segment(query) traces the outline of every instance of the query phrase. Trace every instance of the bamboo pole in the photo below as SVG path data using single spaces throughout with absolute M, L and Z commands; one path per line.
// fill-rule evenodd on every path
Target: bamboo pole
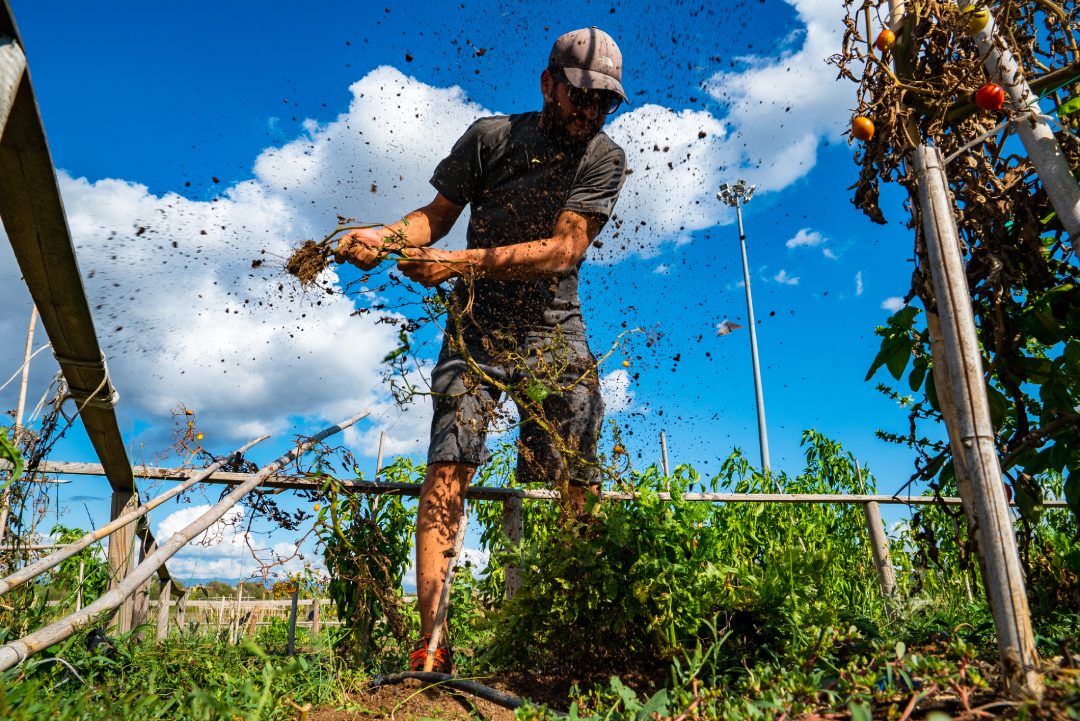
M 516 548 L 520 544 L 523 537 L 523 506 L 521 497 L 509 497 L 503 503 L 503 531 L 512 546 Z M 508 564 L 505 568 L 505 596 L 508 600 L 514 596 L 520 587 L 521 579 L 520 569 L 515 565 Z
M 83 603 L 84 580 L 85 566 L 85 561 L 81 560 L 80 559 L 77 583 L 78 583 L 76 594 L 76 611 L 81 610 Z
M 1004 38 L 996 30 L 996 22 L 991 12 L 986 26 L 973 37 L 984 58 L 984 66 L 991 80 L 1001 86 L 1006 92 L 1017 115 L 1012 123 L 1032 162 L 1051 202 L 1068 233 L 1074 241 L 1080 238 L 1080 186 L 1073 176 L 1070 166 L 1038 104 L 1038 96 L 1031 89 L 1025 78 L 1022 66 Z
M 665 432 L 661 429 L 660 434 L 661 456 L 662 468 L 665 478 L 670 477 L 670 473 L 668 459 L 668 452 Z
M 98 614 L 115 609 L 164 563 L 199 534 L 205 531 L 262 481 L 296 459 L 324 439 L 352 425 L 368 414 L 362 413 L 324 430 L 305 441 L 262 469 L 248 481 L 234 489 L 190 524 L 173 535 L 126 578 L 93 603 L 83 609 L 22 638 L 0 646 L 0 671 L 8 669 L 35 653 L 69 637 Z
M 312 625 L 311 634 L 313 639 L 317 636 L 321 628 L 321 613 L 320 600 L 317 596 L 313 598 L 312 609 Z
M 436 651 L 443 634 L 451 589 L 466 533 L 468 514 L 467 507 L 463 507 L 452 549 L 452 556 L 448 559 L 447 568 L 442 587 L 434 621 L 434 627 L 428 644 L 423 671 L 432 672 Z
M 978 525 L 975 529 L 985 568 L 984 584 L 997 630 L 1003 675 L 1013 694 L 1038 697 L 1042 691 L 1037 669 L 1038 663 L 1022 569 L 1001 478 L 987 398 L 980 351 L 956 226 L 939 150 L 920 144 L 913 155 L 913 166 L 918 177 L 919 200 L 945 354 L 935 361 L 943 364 L 950 381 L 947 391 L 957 414 L 951 423 L 946 419 L 950 440 L 955 450 L 954 463 L 972 485 Z
M 295 642 L 298 607 L 299 587 L 299 580 L 296 586 L 292 591 L 288 630 L 287 649 L 287 655 L 291 656 L 295 654 L 296 647 Z
M 235 617 L 234 621 L 230 626 L 230 643 L 235 644 L 238 640 L 240 636 L 241 613 L 243 590 L 243 581 L 238 582 L 237 597 L 235 607 Z
M 20 585 L 51 569 L 96 542 L 129 524 L 142 518 L 155 508 L 207 478 L 229 460 L 237 455 L 241 455 L 255 445 L 268 438 L 268 435 L 263 435 L 240 447 L 233 456 L 218 461 L 192 475 L 190 479 L 158 496 L 128 513 L 121 515 L 99 529 L 88 533 L 76 541 L 65 546 L 60 550 L 34 562 L 23 569 L 0 580 L 0 596 Z
M 27 333 L 27 339 L 24 354 L 24 361 L 21 370 L 22 374 L 13 431 L 17 431 L 22 425 L 25 407 L 25 403 L 33 341 L 36 323 L 38 315 L 36 305 L 33 305 Z M 5 489 L 0 497 L 0 542 L 6 533 L 7 524 L 10 511 L 9 504 L 9 490 Z M 2 135 L 3 121 L 7 116 L 2 114 L 4 109 L 0 106 L 0 135 Z M 13 442 L 18 444 L 18 437 L 13 437 Z M 0 51 L 4 47 L 0 45 Z
M 377 481 L 382 469 L 383 457 L 385 438 L 385 432 L 381 431 L 379 441 L 374 479 Z
M 159 644 L 167 639 L 171 601 L 171 593 L 173 584 L 171 580 L 161 580 L 161 588 L 158 601 L 156 633 L 156 642 Z
M 868 502 L 862 505 L 869 535 L 880 590 L 883 598 L 890 599 L 895 595 L 896 585 L 895 572 L 890 555 L 888 542 L 880 512 L 880 506 L 875 502 Z

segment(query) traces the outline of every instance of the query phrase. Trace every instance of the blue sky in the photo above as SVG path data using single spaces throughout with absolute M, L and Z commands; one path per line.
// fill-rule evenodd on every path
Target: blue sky
M 317 3 L 300 11 L 293 3 L 13 2 L 100 337 L 123 400 L 117 410 L 134 459 L 151 460 L 168 445 L 171 409 L 181 402 L 196 410 L 209 447 L 224 453 L 264 430 L 277 434 L 252 457 L 262 461 L 280 454 L 291 434 L 309 432 L 368 407 L 373 418 L 344 440 L 371 466 L 379 432 L 386 431 L 393 453 L 422 454 L 429 415 L 424 401 L 403 415 L 394 406 L 379 373 L 379 360 L 394 345 L 394 329 L 351 314 L 353 300 L 295 293 L 279 261 L 297 241 L 329 232 L 338 213 L 373 222 L 390 222 L 430 199 L 429 173 L 470 121 L 482 115 L 538 109 L 538 78 L 553 40 L 563 31 L 595 24 L 613 34 L 623 50 L 630 104 L 609 120 L 608 131 L 627 151 L 632 174 L 617 208 L 621 229 L 609 224 L 583 272 L 583 302 L 594 350 L 607 349 L 625 324 L 646 329 L 660 339 L 649 347 L 638 334 L 603 366 L 610 416 L 622 426 L 635 463 L 646 466 L 659 458 L 658 433 L 665 430 L 672 463 L 690 462 L 708 475 L 736 447 L 756 461 L 758 442 L 747 330 L 718 338 L 714 327 L 725 318 L 746 325 L 746 311 L 734 213 L 713 198 L 719 183 L 745 178 L 761 187 L 745 214 L 773 467 L 797 473 L 801 467 L 800 434 L 811 427 L 839 440 L 873 469 L 884 492 L 897 490 L 910 474 L 911 455 L 874 439 L 876 428 L 906 429 L 904 414 L 863 379 L 878 346 L 873 331 L 910 284 L 912 240 L 896 189 L 887 189 L 883 204 L 890 226 L 874 226 L 851 205 L 849 188 L 857 174 L 845 132 L 855 93 L 823 60 L 839 48 L 842 8 L 839 2 L 764 0 L 713 7 L 698 3 L 580 2 L 531 6 L 487 0 L 459 3 Z M 8 338 L 23 338 L 30 302 L 4 243 L 0 270 L 8 311 L 0 322 Z M 109 511 L 105 481 L 78 479 L 62 491 L 61 504 L 101 521 Z M 77 428 L 53 455 L 58 460 L 94 460 Z M 56 367 L 45 352 L 35 364 L 30 396 L 39 398 Z M 13 371 L 20 363 L 22 340 L 0 351 L 2 367 Z M 224 555 L 206 548 L 193 556 L 198 576 Z M 156 527 L 175 528 L 172 507 L 155 516 Z M 3 408 L 15 407 L 13 385 L 0 394 Z M 447 242 L 462 243 L 464 221 Z

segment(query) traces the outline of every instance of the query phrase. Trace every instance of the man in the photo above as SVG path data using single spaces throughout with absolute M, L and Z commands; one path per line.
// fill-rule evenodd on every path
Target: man
M 626 97 L 621 82 L 622 56 L 613 38 L 595 27 L 569 32 L 556 40 L 540 80 L 542 111 L 480 119 L 470 127 L 436 169 L 431 181 L 438 193 L 430 203 L 388 227 L 352 231 L 340 240 L 336 259 L 370 271 L 390 253 L 407 258 L 397 263 L 402 275 L 428 288 L 456 278 L 450 301 L 444 342 L 432 379 L 434 409 L 426 479 L 421 489 L 416 538 L 417 591 L 423 638 L 409 659 L 412 670 L 422 669 L 454 536 L 463 514 L 465 490 L 477 467 L 486 461 L 486 431 L 503 393 L 515 400 L 520 417 L 518 480 L 546 480 L 559 486 L 578 513 L 585 505 L 587 487 L 598 489 L 596 446 L 603 414 L 595 359 L 587 344 L 578 295 L 578 271 L 587 250 L 612 213 L 625 177 L 625 154 L 600 128 Z M 472 204 L 465 251 L 445 251 L 429 247 L 447 234 L 466 205 Z M 452 668 L 448 650 L 440 649 L 434 670 L 448 672 Z

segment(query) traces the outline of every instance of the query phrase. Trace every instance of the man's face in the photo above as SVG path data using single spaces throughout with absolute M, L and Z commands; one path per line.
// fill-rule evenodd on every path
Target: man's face
M 612 94 L 608 91 L 595 91 L 578 89 L 570 85 L 559 71 L 545 71 L 542 81 L 544 96 L 543 118 L 547 128 L 573 142 L 586 142 L 596 135 L 603 126 L 612 103 Z

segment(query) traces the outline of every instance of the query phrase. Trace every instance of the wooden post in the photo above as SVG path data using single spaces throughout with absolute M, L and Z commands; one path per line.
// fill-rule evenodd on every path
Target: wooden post
M 109 538 L 107 557 L 110 570 L 110 590 L 116 589 L 132 569 L 134 557 L 135 524 L 130 524 L 115 531 Z M 137 496 L 132 491 L 114 490 L 112 494 L 111 518 L 114 519 L 133 510 L 139 505 Z M 131 630 L 133 615 L 133 598 L 129 597 L 122 602 L 115 615 L 112 630 L 114 634 L 123 635 Z
M 958 473 L 970 481 L 977 525 L 974 529 L 985 569 L 984 583 L 997 631 L 1003 674 L 1010 689 L 1014 694 L 1037 697 L 1041 695 L 1041 683 L 1037 671 L 1038 662 L 1021 565 L 995 448 L 982 364 L 960 245 L 940 151 L 924 144 L 917 147 L 912 158 L 918 181 L 920 206 L 938 314 L 940 318 L 944 354 L 934 362 L 943 365 L 950 381 L 946 390 L 957 415 L 946 423 Z
M 288 631 L 287 652 L 289 656 L 295 655 L 295 639 L 298 607 L 299 583 L 292 592 Z
M 167 638 L 170 612 L 171 600 L 172 580 L 162 580 L 158 602 L 156 636 L 156 640 L 159 644 Z
M 321 619 L 320 615 L 321 611 L 320 604 L 320 599 L 316 597 L 312 602 L 312 622 L 311 635 L 313 640 L 319 634 L 321 626 Z
M 862 504 L 880 589 L 883 598 L 888 599 L 894 596 L 896 588 L 895 572 L 891 559 L 887 537 L 881 516 L 879 504 L 873 500 Z M 856 460 L 855 469 L 861 490 L 866 490 L 863 484 L 862 470 Z
M 219 636 L 224 627 L 226 599 L 223 594 L 220 599 L 220 604 L 218 613 L 217 628 Z
M 668 459 L 668 455 L 665 432 L 661 429 L 660 434 L 660 441 L 662 456 L 661 455 L 662 468 L 665 478 L 670 477 L 670 473 Z
M 242 608 L 243 580 L 238 583 L 236 606 L 235 607 L 235 619 L 230 625 L 230 643 L 236 644 L 240 636 L 241 612 Z
M 177 603 L 176 624 L 178 629 L 182 634 L 186 629 L 186 613 L 188 598 L 186 591 L 178 599 Z
M 133 597 L 132 612 L 132 628 L 147 623 L 149 617 L 150 591 L 152 579 L 148 578 L 138 589 Z M 140 522 L 137 526 L 137 532 L 141 535 L 138 560 L 140 564 L 147 557 L 157 550 L 157 545 L 155 540 L 144 522 Z
M 512 546 L 517 546 L 521 542 L 523 535 L 523 510 L 521 496 L 507 497 L 503 502 L 503 532 L 508 538 Z M 521 584 L 520 569 L 514 565 L 506 565 L 505 570 L 505 596 L 508 600 L 515 595 Z
M 882 597 L 888 600 L 894 596 L 896 588 L 895 571 L 891 561 L 888 542 L 880 512 L 880 506 L 875 502 L 869 502 L 862 505 L 869 535 L 870 543 Z

